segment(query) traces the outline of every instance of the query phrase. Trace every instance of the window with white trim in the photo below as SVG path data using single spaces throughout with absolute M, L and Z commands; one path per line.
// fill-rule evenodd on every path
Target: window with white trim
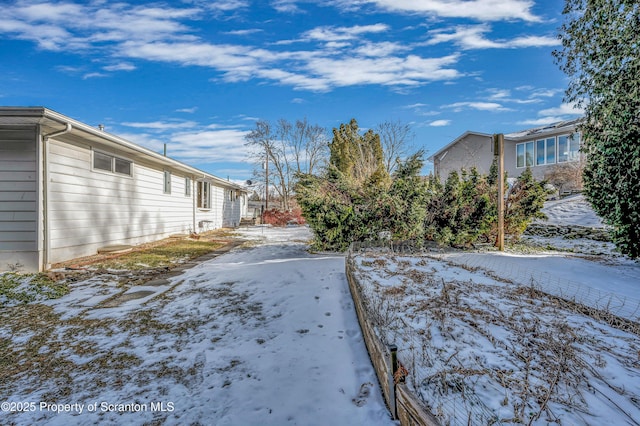
M 99 151 L 93 150 L 93 169 L 127 176 L 132 176 L 133 165 L 132 161 Z
M 209 182 L 199 181 L 197 183 L 197 207 L 203 209 L 211 209 L 211 186 Z
M 556 138 L 554 137 L 544 139 L 536 140 L 536 166 L 545 165 L 550 165 L 556 163 Z
M 522 143 L 516 145 L 516 166 L 519 168 L 526 167 L 530 167 L 534 165 L 534 154 L 535 150 L 533 141 L 530 142 Z
M 185 194 L 183 194 L 187 197 L 190 197 L 191 195 L 191 180 L 189 177 L 185 177 L 184 183 L 185 187 Z
M 565 162 L 578 161 L 580 157 L 579 149 L 580 149 L 580 133 L 574 133 L 570 135 L 563 135 L 558 137 L 558 162 Z
M 516 167 L 519 168 L 534 166 L 535 159 L 535 166 L 543 166 L 574 161 L 578 161 L 580 157 L 580 133 L 572 133 L 574 134 L 563 135 L 526 142 L 520 143 L 516 145 Z

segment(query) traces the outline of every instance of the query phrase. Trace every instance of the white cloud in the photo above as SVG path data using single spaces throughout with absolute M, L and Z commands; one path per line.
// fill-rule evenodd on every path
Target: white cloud
M 531 97 L 536 98 L 546 97 L 547 98 L 553 97 L 562 92 L 563 92 L 563 89 L 533 89 L 533 93 L 532 93 Z
M 559 40 L 555 37 L 541 36 L 521 36 L 507 42 L 508 47 L 518 48 L 519 47 L 546 47 L 557 46 L 561 44 Z
M 511 91 L 512 90 L 504 89 L 490 88 L 492 89 L 487 89 L 488 96 L 487 100 L 495 101 L 506 102 L 518 104 L 530 104 L 537 103 L 541 102 L 541 99 L 530 94 L 528 98 L 524 99 L 513 97 Z
M 103 71 L 132 71 L 136 69 L 127 59 L 143 60 L 210 68 L 220 73 L 213 78 L 231 82 L 240 82 L 259 79 L 300 90 L 329 91 L 337 87 L 353 85 L 385 85 L 397 90 L 439 80 L 447 81 L 463 76 L 454 67 L 459 59 L 457 55 L 432 58 L 405 53 L 412 48 L 392 41 L 367 41 L 367 35 L 386 33 L 392 29 L 385 23 L 367 25 L 318 27 L 304 33 L 301 40 L 311 43 L 316 42 L 322 46 L 305 50 L 279 50 L 236 44 L 222 44 L 210 42 L 185 23 L 189 20 L 200 19 L 206 8 L 222 11 L 234 10 L 247 6 L 247 1 L 232 0 L 209 3 L 198 0 L 192 0 L 190 8 L 147 5 L 138 6 L 119 2 L 110 3 L 102 1 L 78 4 L 59 4 L 39 3 L 35 5 L 7 8 L 0 19 L 0 34 L 33 41 L 42 49 L 72 53 L 88 56 L 100 55 Z M 84 78 L 105 77 L 105 73 L 83 68 Z M 274 5 L 295 5 L 294 1 L 276 1 Z M 344 56 L 344 48 L 350 48 L 351 56 Z M 255 30 L 246 30 L 235 34 L 247 34 Z M 105 56 L 113 63 L 105 66 Z M 87 67 L 93 62 L 87 61 Z
M 473 109 L 483 111 L 509 111 L 509 109 L 502 106 L 501 104 L 493 102 L 458 102 L 456 103 L 450 104 L 442 106 L 442 108 L 451 108 L 456 112 L 460 112 L 467 109 Z
M 489 32 L 490 28 L 486 25 L 478 25 L 474 26 L 458 26 L 451 28 L 433 30 L 428 33 L 430 39 L 424 44 L 429 45 L 451 42 L 465 49 L 476 49 L 497 48 L 501 47 L 500 44 L 490 41 L 484 37 L 484 33 Z
M 300 13 L 304 12 L 297 6 L 296 0 L 275 0 L 270 4 L 275 10 L 281 13 Z
M 362 58 L 363 57 L 317 58 L 310 59 L 307 65 L 312 74 L 320 76 L 322 80 L 327 82 L 327 89 L 331 86 L 345 86 L 369 84 L 413 86 L 423 84 L 430 81 L 453 79 L 462 76 L 457 70 L 447 67 L 456 63 L 458 59 L 458 55 L 452 55 L 440 58 L 423 58 L 412 55 L 404 57 Z
M 534 119 L 530 119 L 519 122 L 519 124 L 535 126 L 539 126 L 546 125 L 578 117 L 584 114 L 584 110 L 582 108 L 578 108 L 573 104 L 564 103 L 557 107 L 540 110 L 537 115 L 540 117 Z
M 249 7 L 249 4 L 247 0 L 218 0 L 216 1 L 212 1 L 207 4 L 207 7 L 211 8 L 211 9 L 225 12 L 229 11 L 233 11 L 239 9 Z
M 489 98 L 491 100 L 501 100 L 508 99 L 512 96 L 510 90 L 504 89 L 489 89 L 488 92 L 490 93 Z
M 559 122 L 565 120 L 561 117 L 553 116 L 546 117 L 541 117 L 541 118 L 519 121 L 518 124 L 537 127 L 538 126 L 543 126 Z
M 542 110 L 537 114 L 544 116 L 559 115 L 563 116 L 568 115 L 575 116 L 579 116 L 584 114 L 584 109 L 575 105 L 576 104 L 571 104 L 563 103 L 558 107 Z
M 137 67 L 132 64 L 128 63 L 117 63 L 119 64 L 115 64 L 102 67 L 106 71 L 132 71 L 136 69 L 136 68 Z
M 317 27 L 304 33 L 302 38 L 323 41 L 337 41 L 352 40 L 363 34 L 370 33 L 377 33 L 389 31 L 389 27 L 385 24 L 379 23 L 365 26 L 341 27 Z
M 439 17 L 462 18 L 469 18 L 484 21 L 519 20 L 539 23 L 540 19 L 531 12 L 534 2 L 530 0 L 373 0 L 365 1 L 339 0 L 335 2 L 345 7 L 352 8 L 364 4 L 373 4 L 379 7 L 393 12 L 416 13 Z
M 84 74 L 82 78 L 84 79 L 97 78 L 103 78 L 108 77 L 108 75 L 103 73 L 97 72 L 94 72 L 90 73 Z
M 420 108 L 426 106 L 427 106 L 427 104 L 421 103 L 414 103 L 416 104 L 407 105 L 402 108 L 409 109 Z
M 178 122 L 170 121 L 166 122 L 162 121 L 156 121 L 152 122 L 128 122 L 120 123 L 124 126 L 152 130 L 161 131 L 174 130 L 188 128 L 193 128 L 197 126 L 197 123 L 192 121 L 176 121 Z
M 255 28 L 253 29 L 238 30 L 230 31 L 226 32 L 225 34 L 241 36 L 249 35 L 262 32 L 265 30 Z
M 355 49 L 355 53 L 362 56 L 367 57 L 383 57 L 391 55 L 396 53 L 403 52 L 409 50 L 408 46 L 397 43 L 391 42 L 380 42 L 378 43 L 366 43 L 362 45 Z
M 558 39 L 554 37 L 532 36 L 524 36 L 518 37 L 508 40 L 489 40 L 484 36 L 491 31 L 491 27 L 485 23 L 480 25 L 466 26 L 462 25 L 448 28 L 433 30 L 428 33 L 431 38 L 424 43 L 427 45 L 433 45 L 442 43 L 451 42 L 460 47 L 467 50 L 478 49 L 496 49 L 555 46 L 560 44 Z
M 429 123 L 429 126 L 434 127 L 440 127 L 447 126 L 451 124 L 451 120 L 448 120 L 443 119 L 439 120 L 436 120 Z
M 177 109 L 176 112 L 191 113 L 195 113 L 198 109 L 198 107 L 193 107 L 189 108 L 185 108 Z
M 159 153 L 163 151 L 165 143 L 167 147 L 167 155 L 172 158 L 193 165 L 212 163 L 245 162 L 249 162 L 249 151 L 245 144 L 245 136 L 248 132 L 243 130 L 221 125 L 213 124 L 209 126 L 196 126 L 191 130 L 174 130 L 169 126 L 158 126 L 163 132 L 161 137 L 156 133 L 135 133 L 119 132 L 119 136 Z M 154 125 L 154 123 L 128 123 L 132 124 L 149 124 Z M 207 127 L 220 127 L 213 131 Z
M 249 151 L 245 144 L 245 139 L 246 131 L 235 129 L 223 129 L 212 131 L 198 131 L 178 133 L 171 136 L 168 144 L 172 157 L 177 158 L 192 164 L 198 164 L 214 162 L 238 162 L 249 161 L 248 155 Z

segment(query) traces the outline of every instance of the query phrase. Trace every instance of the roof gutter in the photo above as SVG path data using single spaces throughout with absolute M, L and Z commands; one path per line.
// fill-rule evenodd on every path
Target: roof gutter
M 45 270 L 50 268 L 50 252 L 51 248 L 50 227 L 49 202 L 50 198 L 49 186 L 48 184 L 50 180 L 49 169 L 49 164 L 50 148 L 49 140 L 70 132 L 74 128 L 70 123 L 66 122 L 65 125 L 65 129 L 44 135 L 42 135 L 43 145 L 43 156 L 42 160 L 43 176 L 42 190 L 43 196 L 43 219 L 44 227 L 43 231 L 44 247 L 44 252 L 42 262 L 41 269 Z

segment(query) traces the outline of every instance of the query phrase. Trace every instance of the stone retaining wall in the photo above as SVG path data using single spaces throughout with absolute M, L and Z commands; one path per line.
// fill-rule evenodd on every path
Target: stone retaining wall
M 611 241 L 608 230 L 604 228 L 594 228 L 575 225 L 562 226 L 540 223 L 531 223 L 525 231 L 525 235 L 529 235 L 545 237 L 562 237 L 566 239 L 577 239 L 581 238 L 607 242 Z

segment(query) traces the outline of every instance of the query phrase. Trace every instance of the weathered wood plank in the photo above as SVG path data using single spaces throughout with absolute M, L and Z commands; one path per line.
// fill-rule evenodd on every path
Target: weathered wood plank
M 390 359 L 387 348 L 382 344 L 376 335 L 371 322 L 368 320 L 355 274 L 355 267 L 349 253 L 346 259 L 346 273 L 360 327 L 375 371 L 381 386 L 386 403 L 391 410 L 395 410 L 394 417 L 396 415 L 402 426 L 440 426 L 436 418 L 426 409 L 421 401 L 402 383 L 394 385 L 392 378 L 391 366 L 389 364 Z

